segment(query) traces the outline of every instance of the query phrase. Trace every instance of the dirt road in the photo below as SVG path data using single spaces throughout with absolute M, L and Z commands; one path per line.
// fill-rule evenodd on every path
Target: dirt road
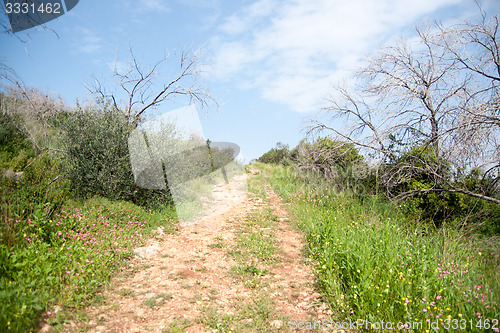
M 65 326 L 67 331 L 108 332 L 289 332 L 301 321 L 319 320 L 331 314 L 315 289 L 312 268 L 302 254 L 302 235 L 290 225 L 286 207 L 257 172 L 253 170 L 249 195 L 245 200 L 227 212 L 206 219 L 196 224 L 181 228 L 173 234 L 163 234 L 159 229 L 157 236 L 150 240 L 147 246 L 138 250 L 139 255 L 132 260 L 130 267 L 113 279 L 103 295 L 104 302 L 85 309 L 83 318 Z

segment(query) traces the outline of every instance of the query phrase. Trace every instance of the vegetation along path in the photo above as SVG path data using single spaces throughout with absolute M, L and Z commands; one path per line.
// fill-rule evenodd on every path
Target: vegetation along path
M 249 194 L 246 200 L 227 212 L 204 220 L 194 225 L 182 228 L 173 233 L 165 233 L 160 229 L 146 247 L 140 249 L 128 268 L 111 281 L 110 285 L 104 293 L 102 302 L 84 309 L 76 320 L 68 321 L 61 328 L 65 331 L 110 332 L 220 332 L 291 331 L 293 320 L 304 321 L 328 319 L 332 314 L 315 289 L 312 268 L 302 254 L 302 235 L 291 226 L 287 217 L 287 207 L 263 179 L 259 171 L 252 171 L 249 181 Z M 45 325 L 41 331 L 49 331 L 52 327 Z

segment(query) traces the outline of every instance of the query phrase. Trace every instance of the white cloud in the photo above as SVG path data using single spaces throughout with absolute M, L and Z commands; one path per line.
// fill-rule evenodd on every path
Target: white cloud
M 465 0 L 381 0 L 377 1 L 367 0 L 334 1 L 330 0 L 294 0 L 290 1 L 270 0 L 259 0 L 226 19 L 219 29 L 223 33 L 212 41 L 212 46 L 216 49 L 215 66 L 218 79 L 250 82 L 253 87 L 259 89 L 264 98 L 289 105 L 291 109 L 300 112 L 315 110 L 329 90 L 330 83 L 338 81 L 346 74 L 346 70 L 357 67 L 366 55 L 376 50 L 384 43 L 401 35 L 403 29 L 409 29 L 424 17 L 440 9 L 463 2 Z
M 103 44 L 103 40 L 95 31 L 85 27 L 78 27 L 77 30 L 77 35 L 78 41 L 74 43 L 77 50 L 84 53 L 90 54 L 94 53 L 98 51 L 102 48 Z
M 235 35 L 247 32 L 257 21 L 263 18 L 268 16 L 272 13 L 276 6 L 275 0 L 258 0 L 253 4 L 243 9 L 242 11 L 227 18 L 224 24 L 220 28 L 220 30 L 226 33 Z

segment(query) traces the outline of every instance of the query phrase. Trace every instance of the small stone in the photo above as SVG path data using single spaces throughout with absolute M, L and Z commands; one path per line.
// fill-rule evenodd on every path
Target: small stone
M 281 328 L 283 324 L 284 323 L 280 320 L 273 320 L 273 322 L 272 320 L 270 324 L 271 326 L 272 327 L 277 328 Z
M 160 253 L 160 249 L 156 247 L 152 246 L 148 246 L 150 247 L 143 247 L 135 249 L 134 248 L 134 253 L 139 256 L 145 259 L 147 259 L 152 258 L 159 255 Z
M 156 293 L 150 292 L 145 295 L 145 299 L 148 300 L 153 298 L 156 297 Z
M 40 332 L 41 333 L 48 332 L 50 331 L 52 327 L 50 325 L 46 324 L 40 329 L 39 333 Z
M 164 227 L 158 227 L 156 231 L 157 231 L 158 235 L 160 236 L 164 235 Z

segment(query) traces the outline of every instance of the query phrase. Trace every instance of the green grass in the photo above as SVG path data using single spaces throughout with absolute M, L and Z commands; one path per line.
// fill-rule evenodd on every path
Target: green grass
M 443 323 L 452 325 L 455 318 L 459 324 L 467 323 L 467 331 L 484 331 L 477 324 L 485 325 L 487 319 L 492 326 L 492 321 L 500 319 L 500 308 L 498 304 L 500 293 L 500 266 L 498 242 L 470 236 L 466 237 L 458 231 L 445 225 L 438 229 L 415 221 L 410 221 L 391 204 L 375 196 L 357 197 L 349 193 L 336 193 L 318 179 L 306 178 L 299 173 L 283 167 L 262 166 L 270 175 L 268 179 L 276 192 L 291 204 L 290 209 L 292 217 L 305 234 L 308 253 L 314 260 L 317 283 L 339 318 L 350 319 L 364 318 L 372 322 L 422 322 L 424 326 L 437 320 L 443 331 Z
M 271 209 L 267 208 L 266 209 L 250 214 L 245 221 L 236 232 L 236 243 L 234 247 L 228 251 L 235 259 L 238 264 L 231 269 L 233 276 L 241 278 L 245 286 L 253 288 L 257 287 L 261 285 L 261 277 L 267 274 L 267 270 L 263 267 L 276 263 L 280 258 L 280 251 L 276 243 L 276 238 L 271 228 L 277 219 Z
M 222 237 L 218 236 L 214 238 L 214 243 L 208 245 L 208 247 L 213 248 L 217 248 L 222 249 L 224 246 L 224 239 Z
M 167 301 L 172 299 L 172 295 L 161 293 L 160 294 L 154 295 L 150 298 L 143 301 L 143 305 L 147 306 L 151 308 L 151 310 L 154 310 L 160 307 Z
M 168 327 L 162 329 L 161 332 L 164 333 L 173 333 L 184 332 L 186 328 L 187 328 L 193 324 L 192 322 L 187 319 L 183 318 L 181 319 L 174 319 L 174 321 L 170 322 L 168 326 Z
M 233 308 L 231 314 L 224 313 L 213 307 L 207 306 L 202 310 L 202 315 L 198 322 L 218 332 L 270 332 L 283 331 L 284 328 L 280 329 L 274 328 L 271 324 L 271 320 L 278 318 L 285 322 L 285 317 L 277 317 L 274 308 L 274 304 L 267 294 L 261 293 L 247 300 L 241 300 L 235 308 Z
M 236 248 L 232 252 L 238 260 L 245 263 L 255 261 L 262 263 L 274 263 L 278 258 L 278 248 L 276 245 L 275 235 L 270 228 L 278 218 L 273 213 L 269 208 L 252 214 L 247 217 L 247 219 L 240 228 L 236 231 L 237 241 Z
M 54 304 L 62 304 L 66 307 L 80 307 L 90 303 L 94 299 L 96 294 L 109 280 L 112 274 L 126 263 L 132 255 L 132 249 L 143 244 L 146 238 L 159 226 L 165 226 L 165 232 L 174 230 L 175 212 L 174 208 L 166 208 L 162 211 L 152 212 L 127 202 L 120 202 L 99 198 L 95 198 L 84 202 L 67 201 L 63 208 L 50 219 L 36 216 L 32 219 L 19 219 L 11 221 L 14 229 L 9 231 L 17 236 L 10 247 L 0 243 L 0 326 L 8 331 L 17 332 L 33 330 L 37 327 L 40 316 Z
M 266 198 L 267 200 L 267 194 L 265 190 L 264 185 L 266 183 L 262 174 L 263 173 L 259 173 L 249 178 L 248 183 L 248 191 L 255 196 L 265 200 Z

